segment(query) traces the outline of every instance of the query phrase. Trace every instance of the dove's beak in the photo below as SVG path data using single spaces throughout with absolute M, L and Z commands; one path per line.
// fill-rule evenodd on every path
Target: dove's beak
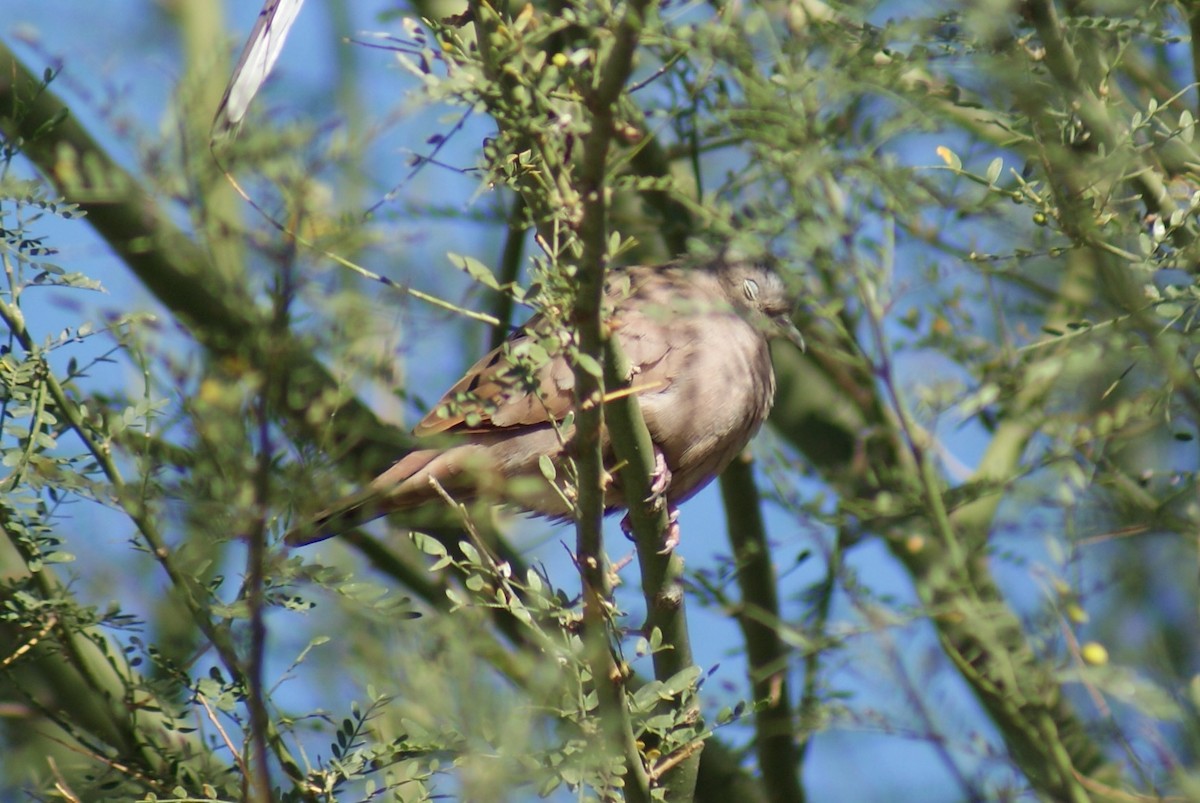
M 802 352 L 806 351 L 806 344 L 802 334 L 796 326 L 789 315 L 779 315 L 774 319 L 779 331 L 779 335 L 793 344 Z

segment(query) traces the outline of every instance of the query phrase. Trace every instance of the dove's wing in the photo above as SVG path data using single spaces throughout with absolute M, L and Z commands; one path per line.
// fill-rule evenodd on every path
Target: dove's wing
M 564 334 L 539 314 L 510 336 L 506 342 L 476 362 L 417 425 L 413 433 L 420 436 L 442 433 L 477 433 L 512 427 L 535 426 L 562 420 L 574 407 L 574 373 L 563 353 Z M 617 275 L 607 289 L 607 302 L 613 311 L 612 326 L 635 372 L 632 383 L 641 392 L 662 392 L 673 377 L 664 358 L 679 337 L 658 321 L 639 321 L 644 315 L 636 284 L 645 280 L 644 269 L 635 273 L 632 291 L 625 271 Z
M 542 316 L 535 316 L 504 343 L 476 362 L 415 427 L 414 434 L 420 436 L 448 432 L 460 433 L 485 432 L 498 428 L 539 425 L 562 419 L 572 409 L 574 379 L 570 366 L 561 355 L 550 356 L 550 349 L 555 333 Z

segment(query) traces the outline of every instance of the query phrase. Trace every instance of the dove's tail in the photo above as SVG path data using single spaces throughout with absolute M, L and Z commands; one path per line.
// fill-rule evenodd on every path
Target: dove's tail
M 429 479 L 434 476 L 441 482 L 446 482 L 439 469 L 445 469 L 446 451 L 435 449 L 413 451 L 399 460 L 362 490 L 338 501 L 316 515 L 312 521 L 292 529 L 283 537 L 290 546 L 302 546 L 324 540 L 393 512 L 415 508 L 438 497 L 436 489 Z
M 321 541 L 391 513 L 406 512 L 405 525 L 429 533 L 448 526 L 461 527 L 461 517 L 451 504 L 481 500 L 492 502 L 506 501 L 526 510 L 555 518 L 570 517 L 572 509 L 564 494 L 549 483 L 541 468 L 541 457 L 557 455 L 562 448 L 558 433 L 549 425 L 536 428 L 515 428 L 514 432 L 474 435 L 473 441 L 442 449 L 417 450 L 406 455 L 359 492 L 338 501 L 320 513 L 311 521 L 288 532 L 284 539 L 289 545 L 300 546 Z

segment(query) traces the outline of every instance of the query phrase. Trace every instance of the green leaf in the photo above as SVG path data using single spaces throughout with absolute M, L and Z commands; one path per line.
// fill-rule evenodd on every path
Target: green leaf
M 701 667 L 693 665 L 682 670 L 667 680 L 663 685 L 661 695 L 668 699 L 694 687 L 701 673 Z
M 473 545 L 466 541 L 460 541 L 458 546 L 464 557 L 469 564 L 480 565 L 481 562 L 479 553 Z
M 999 177 L 1003 167 L 1003 158 L 997 157 L 990 162 L 986 172 L 986 178 L 989 185 L 994 185 Z
M 661 649 L 663 641 L 662 630 L 657 627 L 653 627 L 649 635 L 649 643 L 651 651 L 656 651 Z
M 650 681 L 641 687 L 633 694 L 630 707 L 633 713 L 643 713 L 652 710 L 661 699 L 670 699 L 671 695 L 663 692 L 663 683 L 659 681 Z
M 1155 307 L 1156 314 L 1163 318 L 1173 320 L 1177 319 L 1183 316 L 1184 312 L 1184 308 L 1181 304 L 1174 302 L 1164 302 Z
M 540 592 L 543 588 L 543 582 L 540 576 L 536 570 L 529 568 L 526 573 L 526 585 L 529 591 L 536 593 Z
M 426 534 L 414 531 L 410 535 L 415 546 L 425 554 L 436 557 L 444 557 L 448 554 L 446 548 L 441 542 Z
M 597 378 L 602 377 L 603 372 L 599 363 L 595 358 L 588 354 L 580 352 L 576 357 L 577 364 L 587 373 Z
M 472 257 L 450 253 L 446 256 L 455 266 L 464 271 L 475 280 L 493 290 L 499 290 L 500 286 L 491 270 L 480 261 Z

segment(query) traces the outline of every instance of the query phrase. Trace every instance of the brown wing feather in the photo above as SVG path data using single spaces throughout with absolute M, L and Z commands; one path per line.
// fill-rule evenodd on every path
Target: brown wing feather
M 414 428 L 414 435 L 485 432 L 500 428 L 540 425 L 561 420 L 573 409 L 574 374 L 563 355 L 548 356 L 541 343 L 558 335 L 541 315 L 532 318 L 503 344 L 477 361 Z M 606 300 L 613 313 L 614 330 L 637 374 L 633 378 L 633 385 L 646 385 L 646 392 L 662 392 L 672 379 L 660 367 L 667 352 L 674 346 L 661 326 L 628 326 L 630 319 L 640 313 L 626 306 L 638 295 L 638 287 L 645 278 L 644 270 L 617 274 L 606 289 Z
M 500 388 L 497 377 L 501 368 L 508 364 L 504 359 L 503 346 L 491 351 L 473 365 L 458 382 L 447 391 L 430 411 L 416 426 L 413 431 L 416 436 L 432 435 L 453 430 L 464 425 L 468 413 L 474 412 L 486 418 L 490 418 L 486 411 L 486 401 L 497 394 Z
M 461 433 L 484 432 L 497 428 L 538 425 L 562 419 L 573 406 L 573 373 L 562 356 L 550 357 L 539 343 L 551 334 L 542 316 L 535 316 L 503 344 L 476 362 L 415 427 L 414 434 L 421 436 L 447 432 Z

